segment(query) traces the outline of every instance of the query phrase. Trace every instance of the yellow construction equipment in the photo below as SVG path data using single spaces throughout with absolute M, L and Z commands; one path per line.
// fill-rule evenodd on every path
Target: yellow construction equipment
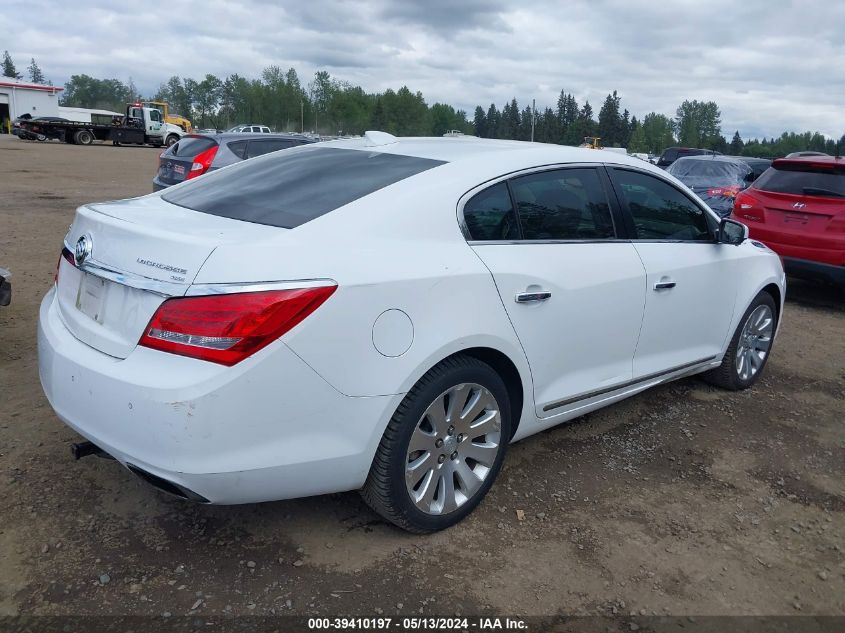
M 601 138 L 593 136 L 584 137 L 584 142 L 578 146 L 582 148 L 599 149 L 603 149 L 600 142 Z
M 146 101 L 142 104 L 147 107 L 151 107 L 161 109 L 164 115 L 165 122 L 176 125 L 183 129 L 187 133 L 192 133 L 192 125 L 190 120 L 176 113 L 171 114 L 169 108 L 169 104 L 165 102 L 151 101 Z

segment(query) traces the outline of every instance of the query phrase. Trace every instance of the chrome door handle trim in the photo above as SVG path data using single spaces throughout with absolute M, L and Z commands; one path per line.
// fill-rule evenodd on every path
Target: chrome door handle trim
M 656 291 L 673 288 L 677 285 L 675 281 L 664 281 L 662 282 L 656 282 L 654 285 L 654 290 Z
M 540 291 L 536 292 L 525 292 L 516 294 L 515 299 L 516 303 L 542 302 L 548 300 L 551 296 L 551 292 L 547 291 Z

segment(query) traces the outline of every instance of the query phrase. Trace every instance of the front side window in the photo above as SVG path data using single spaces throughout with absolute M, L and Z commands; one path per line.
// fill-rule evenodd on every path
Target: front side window
M 613 174 L 624 203 L 627 207 L 634 223 L 637 239 L 692 241 L 713 241 L 705 211 L 679 190 L 661 179 L 644 173 L 616 169 Z
M 481 241 L 514 240 L 519 239 L 519 230 L 506 183 L 501 182 L 475 195 L 465 204 L 463 212 L 464 220 L 471 240 Z
M 596 168 L 570 168 L 528 175 L 512 179 L 511 185 L 518 213 L 523 240 L 580 240 L 613 239 L 615 235 L 609 203 Z

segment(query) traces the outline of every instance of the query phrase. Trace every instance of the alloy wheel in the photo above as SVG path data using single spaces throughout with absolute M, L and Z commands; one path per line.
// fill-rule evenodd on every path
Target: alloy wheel
M 405 463 L 405 479 L 407 491 L 416 507 L 427 514 L 434 515 L 448 514 L 462 506 L 476 494 L 491 471 L 501 447 L 501 417 L 500 408 L 494 396 L 487 388 L 475 383 L 463 383 L 454 386 L 439 395 L 428 407 L 419 420 L 410 438 Z
M 742 381 L 747 381 L 754 377 L 762 367 L 771 346 L 774 329 L 774 320 L 772 311 L 768 305 L 759 305 L 749 316 L 744 325 L 737 344 L 735 363 L 737 374 Z

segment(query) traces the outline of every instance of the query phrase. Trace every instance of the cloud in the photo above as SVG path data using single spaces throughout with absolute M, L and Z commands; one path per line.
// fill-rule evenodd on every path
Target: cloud
M 845 82 L 838 80 L 839 69 L 845 67 L 845 4 L 819 0 L 784 2 L 768 0 L 676 0 L 670 4 L 643 0 L 587 0 L 580 2 L 493 0 L 375 0 L 284 2 L 265 0 L 173 1 L 158 11 L 137 11 L 134 5 L 95 0 L 7 0 L 4 21 L 15 15 L 39 15 L 5 30 L 4 42 L 21 71 L 33 56 L 53 83 L 64 83 L 73 73 L 133 80 L 142 91 L 150 94 L 171 75 L 200 78 L 207 73 L 256 77 L 269 64 L 296 68 L 304 84 L 320 68 L 372 92 L 405 85 L 424 94 L 429 103 L 446 102 L 471 112 L 476 105 L 502 104 L 516 96 L 522 107 L 536 98 L 538 107 L 554 106 L 560 89 L 574 94 L 581 104 L 588 98 L 596 112 L 607 93 L 617 89 L 624 107 L 639 117 L 654 110 L 671 116 L 684 98 L 714 100 L 721 106 L 723 130 L 728 138 L 737 129 L 744 138 L 776 135 L 785 130 L 813 130 L 838 138 L 845 130 Z

